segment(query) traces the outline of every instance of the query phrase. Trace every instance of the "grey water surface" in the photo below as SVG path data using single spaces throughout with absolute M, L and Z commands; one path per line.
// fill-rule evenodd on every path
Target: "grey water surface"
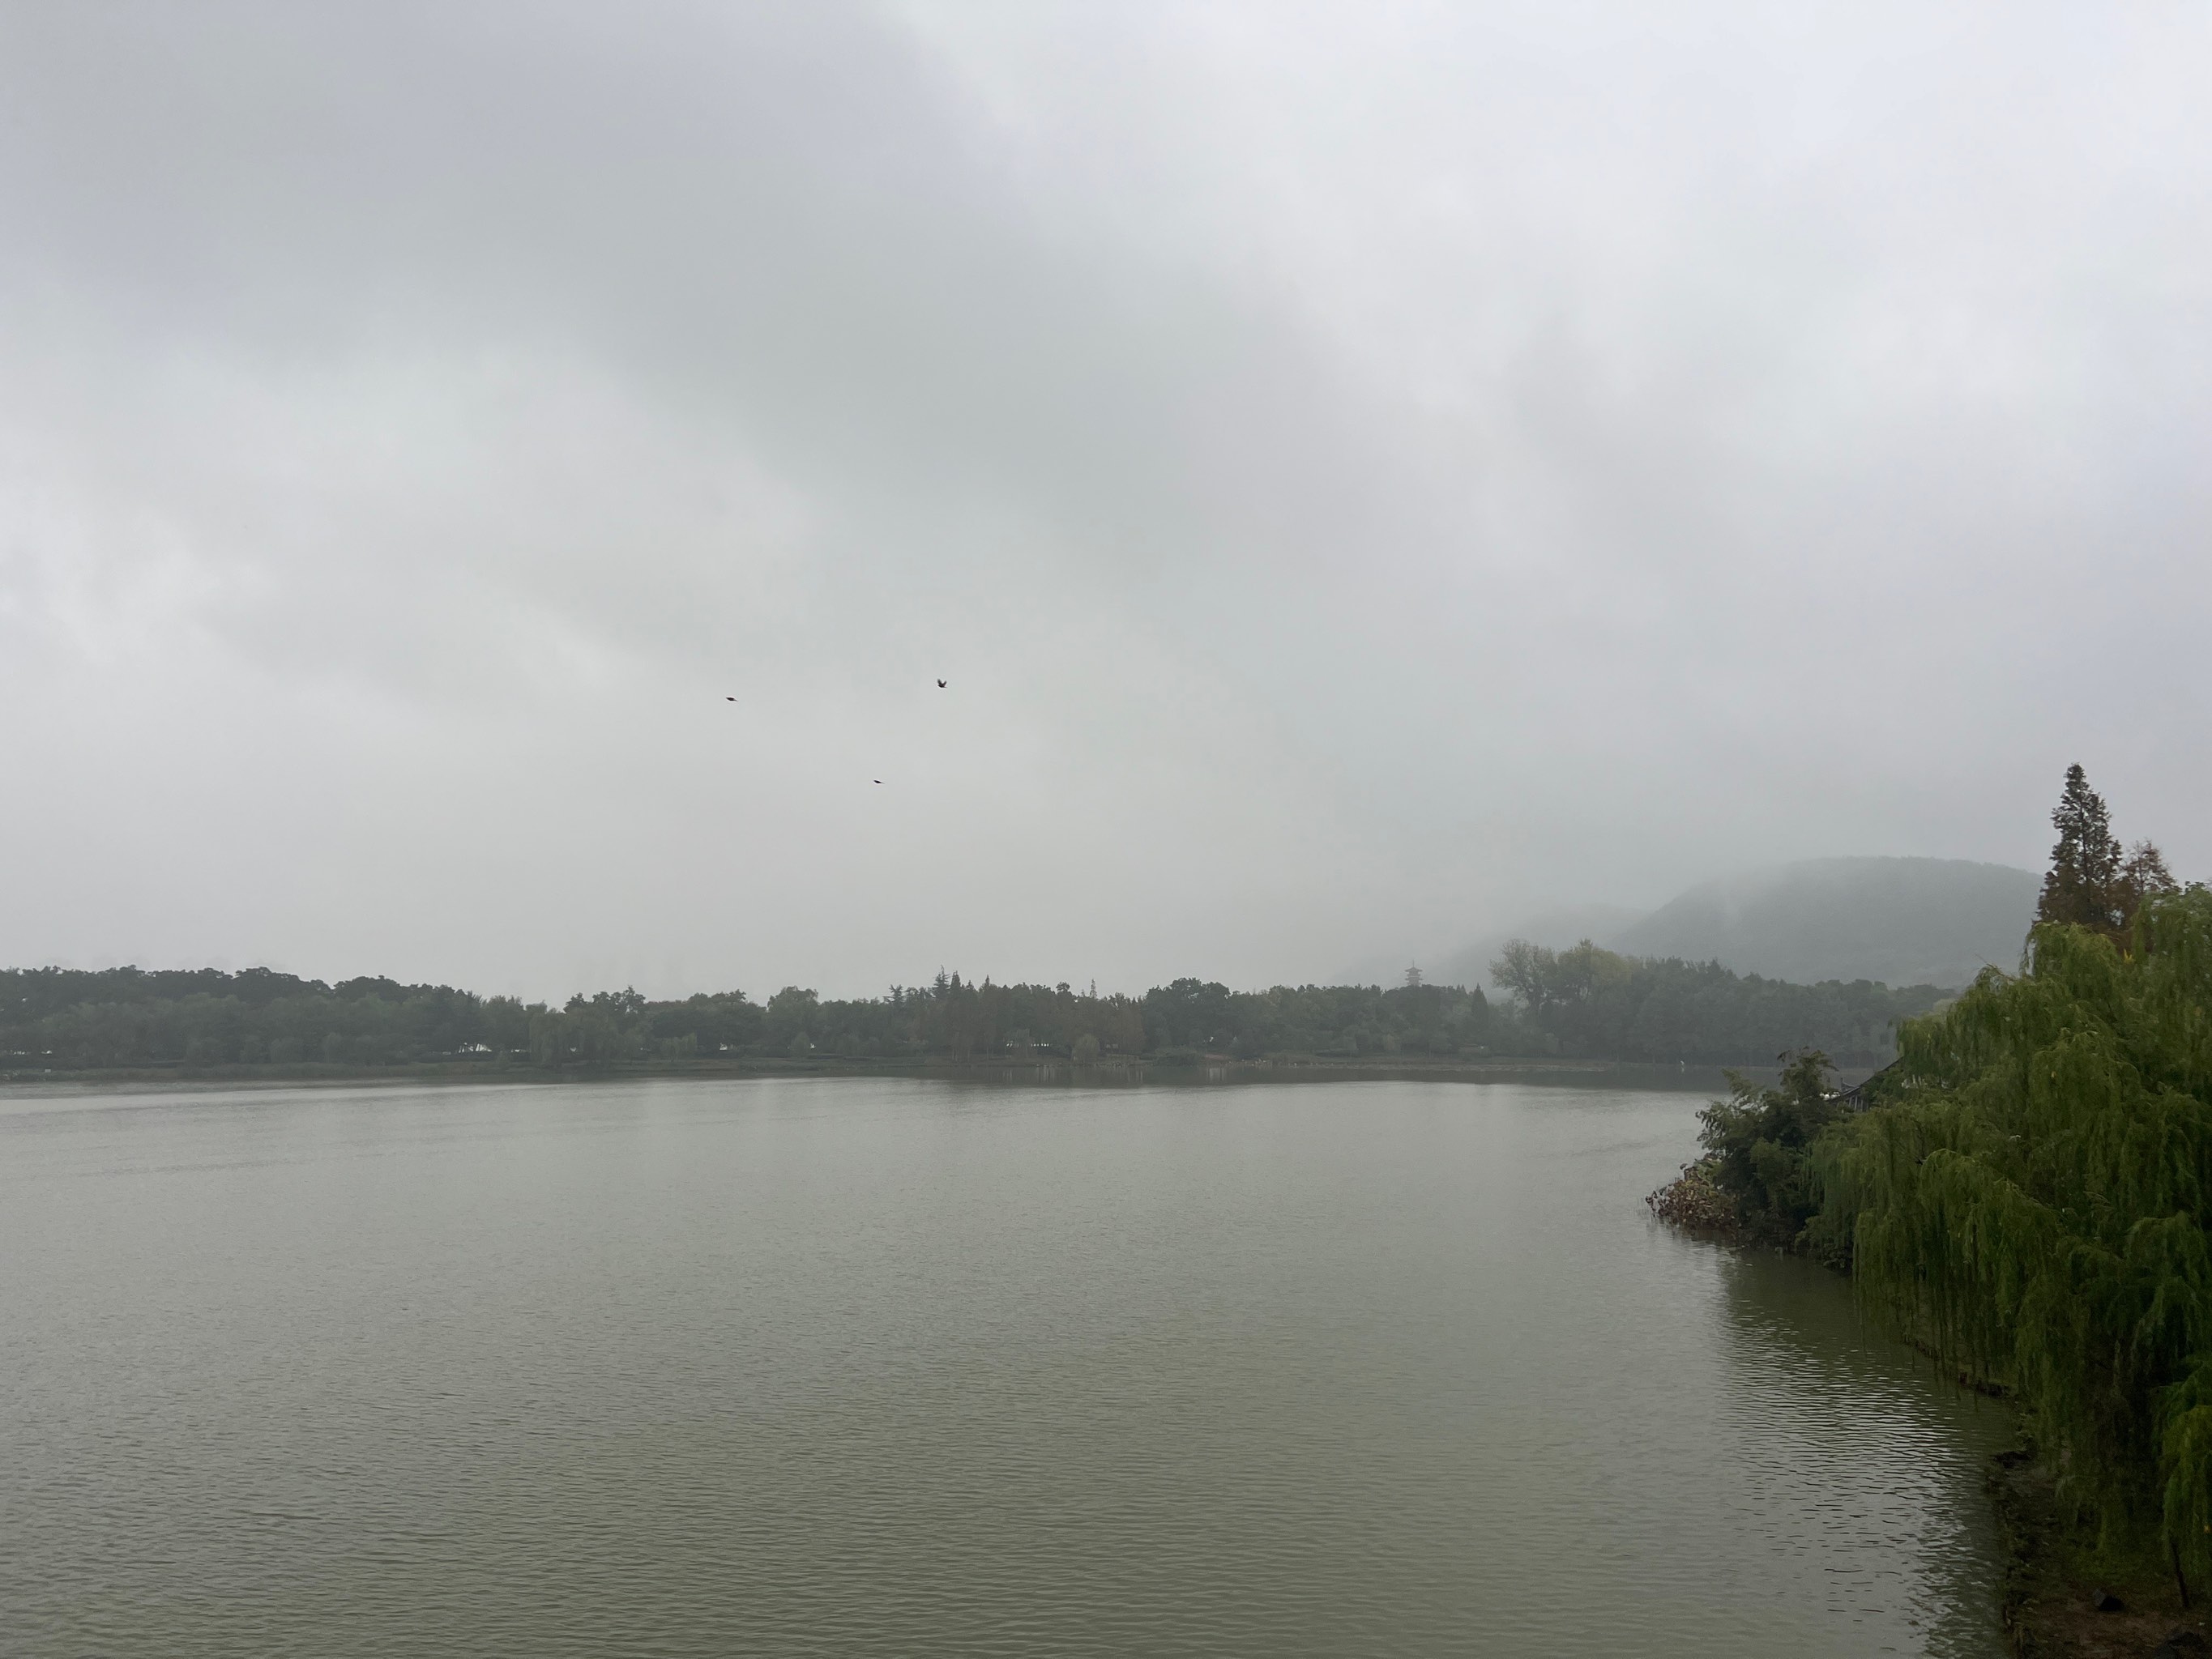
M 0 1652 L 48 1656 L 1180 1654 L 1996 1655 L 1996 1555 L 1979 1467 L 2006 1425 L 1859 1321 L 1844 1282 L 1801 1263 L 1700 1246 L 1650 1224 L 1639 1198 L 1692 1152 L 1697 1095 L 1429 1082 L 1093 1090 L 867 1079 L 8 1096 L 0 1118 Z

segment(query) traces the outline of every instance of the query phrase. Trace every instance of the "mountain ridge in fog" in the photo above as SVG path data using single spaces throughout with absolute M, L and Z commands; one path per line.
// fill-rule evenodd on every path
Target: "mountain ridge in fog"
M 1846 857 L 1806 860 L 1697 885 L 1608 940 L 1609 947 L 1631 954 L 1717 959 L 1735 971 L 1802 982 L 1865 978 L 1891 984 L 1966 985 L 1984 966 L 2014 967 L 2033 912 L 2040 878 L 2028 870 L 1970 860 L 1892 857 Z
M 1985 965 L 2014 966 L 2033 911 L 2040 878 L 2029 870 L 1997 864 L 1936 858 L 1863 856 L 1818 859 L 1764 867 L 1692 886 L 1648 915 L 1604 906 L 1563 908 L 1477 939 L 1440 961 L 1429 976 L 1443 982 L 1482 983 L 1504 941 L 1517 936 L 1557 949 L 1586 938 L 1622 954 L 1717 961 L 1735 972 L 1802 983 L 1867 979 L 1891 985 L 1964 986 Z

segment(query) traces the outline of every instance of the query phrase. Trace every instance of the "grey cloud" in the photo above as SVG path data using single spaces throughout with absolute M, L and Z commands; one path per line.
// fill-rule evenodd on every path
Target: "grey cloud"
M 2188 73 L 2208 44 L 2190 20 L 1924 7 L 1803 16 L 1613 8 L 669 7 L 15 9 L 0 15 L 0 680 L 46 790 L 0 843 L 41 879 L 0 906 L 10 959 L 270 960 L 559 991 L 594 978 L 862 988 L 938 966 L 1131 983 L 1187 969 L 1245 981 L 1317 974 L 1371 951 L 1439 950 L 1545 903 L 1656 902 L 1691 880 L 1807 854 L 1914 853 L 2033 861 L 2058 769 L 2077 757 L 2185 871 L 2212 863 L 2202 769 L 2179 763 L 2201 732 L 2208 137 Z M 890 770 L 896 804 L 854 800 L 844 783 Z

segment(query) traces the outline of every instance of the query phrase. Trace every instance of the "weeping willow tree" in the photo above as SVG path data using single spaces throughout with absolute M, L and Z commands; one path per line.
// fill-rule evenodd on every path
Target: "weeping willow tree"
M 2197 887 L 2145 900 L 2124 939 L 2093 927 L 2048 923 L 2035 927 L 2020 975 L 1988 971 L 1952 1007 L 1910 1024 L 1900 1036 L 1902 1096 L 1831 1133 L 1819 1152 L 1832 1221 L 1850 1227 L 1861 1285 L 1952 1359 L 2015 1386 L 2061 1482 L 2112 1547 L 2142 1546 L 2162 1530 L 2181 1561 L 2212 1565 L 2212 1263 L 2205 1227 L 2212 1192 L 2212 891 Z

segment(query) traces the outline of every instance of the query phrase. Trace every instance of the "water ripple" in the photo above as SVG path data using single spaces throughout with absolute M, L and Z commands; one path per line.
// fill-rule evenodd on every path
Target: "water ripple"
M 0 1384 L 0 1651 L 46 1656 L 426 1656 L 1588 1654 L 1995 1656 L 1994 1566 L 1978 1466 L 2002 1422 L 1860 1327 L 1844 1285 L 1796 1262 L 1733 1257 L 1650 1228 L 1636 1198 L 1688 1151 L 1696 1099 L 1494 1085 L 1388 1085 L 1091 1094 L 850 1081 L 118 1099 L 115 1108 L 0 1114 L 0 1317 L 11 1358 Z

